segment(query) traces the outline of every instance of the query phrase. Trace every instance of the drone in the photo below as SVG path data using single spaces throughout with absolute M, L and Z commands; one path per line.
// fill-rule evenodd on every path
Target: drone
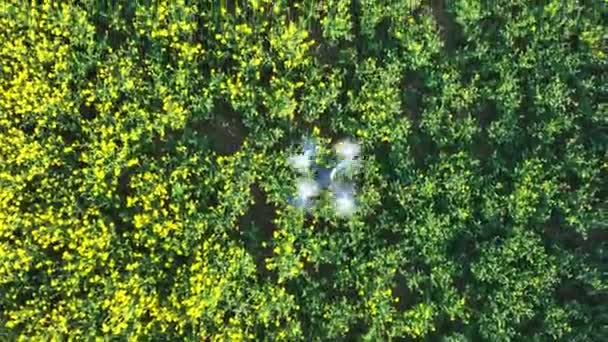
M 323 190 L 328 190 L 333 194 L 335 210 L 339 216 L 351 216 L 356 210 L 356 206 L 354 197 L 355 193 L 355 187 L 350 181 L 359 164 L 359 155 L 361 151 L 361 147 L 356 143 L 349 140 L 343 140 L 335 144 L 334 148 L 339 160 L 337 164 L 333 167 L 325 167 L 318 165 L 315 161 L 317 150 L 316 144 L 310 139 L 304 139 L 303 154 L 289 156 L 288 163 L 302 175 L 306 177 L 298 180 L 297 192 L 297 196 L 290 198 L 290 203 L 294 205 L 295 207 L 309 211 L 314 206 L 315 200 Z

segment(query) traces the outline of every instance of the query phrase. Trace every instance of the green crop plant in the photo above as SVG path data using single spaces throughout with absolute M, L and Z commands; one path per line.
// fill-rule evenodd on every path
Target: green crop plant
M 606 1 L 451 0 L 213 1 L 34 1 L 0 0 L 0 341 L 95 340 L 190 341 L 608 341 L 608 207 L 607 15 Z M 318 144 L 318 166 L 329 169 L 339 164 L 329 147 L 348 137 L 358 142 L 363 158 L 356 174 L 356 213 L 345 219 L 336 214 L 331 192 L 320 192 L 318 204 L 307 213 L 290 204 L 299 177 L 288 158 L 301 152 L 294 144 L 307 134 Z

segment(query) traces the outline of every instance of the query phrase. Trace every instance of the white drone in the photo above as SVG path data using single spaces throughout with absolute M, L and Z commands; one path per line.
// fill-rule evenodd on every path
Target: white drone
M 335 210 L 341 216 L 351 216 L 356 210 L 355 200 L 354 197 L 355 189 L 354 185 L 344 182 L 345 179 L 351 178 L 359 163 L 358 159 L 361 149 L 359 145 L 349 140 L 343 140 L 335 145 L 335 150 L 340 160 L 336 166 L 332 168 L 319 167 L 314 161 L 316 153 L 316 146 L 310 139 L 304 140 L 303 154 L 289 157 L 289 163 L 300 173 L 309 177 L 298 180 L 298 196 L 291 199 L 291 203 L 297 207 L 309 210 L 314 203 L 313 199 L 318 196 L 321 190 L 328 189 L 333 193 Z M 313 178 L 310 178 L 310 170 L 313 170 Z

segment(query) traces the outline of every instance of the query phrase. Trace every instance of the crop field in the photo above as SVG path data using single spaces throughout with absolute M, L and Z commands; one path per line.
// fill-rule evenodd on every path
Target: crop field
M 0 0 L 0 341 L 608 341 L 608 2 L 604 0 L 310 0 L 36 1 Z M 349 186 L 333 184 L 335 173 L 354 165 Z M 301 180 L 308 166 L 323 174 L 327 192 L 319 179 Z

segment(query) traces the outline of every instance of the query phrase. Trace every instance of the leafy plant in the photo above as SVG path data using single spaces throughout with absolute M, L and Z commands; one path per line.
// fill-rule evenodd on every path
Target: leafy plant
M 603 341 L 608 337 L 606 231 L 607 146 L 606 5 L 600 1 L 386 1 L 206 1 L 113 2 L 89 0 L 71 3 L 1 1 L 0 15 L 0 336 L 6 340 L 92 339 L 257 341 L 398 340 L 536 340 Z M 312 133 L 324 156 L 331 155 L 324 147 L 348 137 L 356 138 L 365 152 L 357 182 L 357 214 L 345 219 L 336 215 L 328 193 L 307 216 L 288 203 L 297 183 L 288 161 L 300 136 Z

